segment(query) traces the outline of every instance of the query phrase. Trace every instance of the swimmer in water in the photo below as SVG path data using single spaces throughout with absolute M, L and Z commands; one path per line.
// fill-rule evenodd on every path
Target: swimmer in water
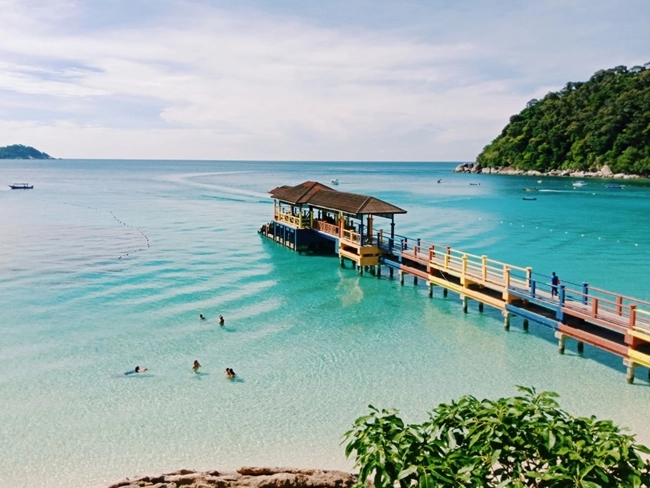
M 135 369 L 124 373 L 124 375 L 128 375 L 140 373 L 143 373 L 147 371 L 147 368 L 140 368 L 140 366 L 137 366 L 134 368 Z
M 225 320 L 223 316 L 221 314 L 219 317 L 219 324 L 220 326 L 224 326 L 225 324 Z
M 226 368 L 226 375 L 229 379 L 233 379 L 237 376 L 236 375 L 233 369 L 229 368 Z
M 192 367 L 192 371 L 195 373 L 198 373 L 198 371 L 201 367 L 200 362 L 199 364 L 198 360 L 195 360 Z
M 206 320 L 205 316 L 202 314 L 199 315 L 200 320 Z

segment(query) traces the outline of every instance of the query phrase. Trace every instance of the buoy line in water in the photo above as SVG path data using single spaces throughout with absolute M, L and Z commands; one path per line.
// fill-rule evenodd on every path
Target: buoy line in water
M 116 221 L 124 226 L 135 230 L 143 236 L 147 243 L 147 248 L 150 248 L 150 242 L 148 237 L 143 231 L 136 227 L 126 223 L 118 218 L 112 211 L 108 211 L 111 215 Z M 121 258 L 129 256 L 129 253 L 121 254 L 117 259 L 123 259 Z M 144 248 L 140 248 L 132 252 L 144 251 Z
M 149 238 L 142 230 L 119 219 L 112 211 L 107 211 L 113 218 L 117 222 L 123 226 L 130 228 L 136 231 L 145 239 L 147 248 L 150 248 L 150 242 Z M 89 209 L 97 211 L 104 211 L 96 207 L 87 206 L 64 202 L 59 201 L 55 203 L 82 208 Z M 144 248 L 140 248 L 135 250 L 130 253 L 124 253 L 117 257 L 117 259 L 121 259 L 128 256 L 133 253 L 145 250 Z

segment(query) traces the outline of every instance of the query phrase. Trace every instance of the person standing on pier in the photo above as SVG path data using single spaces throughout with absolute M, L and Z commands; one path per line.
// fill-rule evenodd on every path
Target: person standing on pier
M 551 283 L 551 296 L 554 297 L 558 296 L 558 290 L 557 288 L 560 283 L 559 277 L 557 276 L 555 272 L 552 272 Z

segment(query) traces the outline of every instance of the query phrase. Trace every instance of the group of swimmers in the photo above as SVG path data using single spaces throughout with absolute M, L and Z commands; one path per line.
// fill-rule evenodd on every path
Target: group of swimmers
M 123 374 L 125 375 L 129 375 L 147 372 L 149 370 L 146 368 L 141 368 L 140 366 L 136 366 L 133 370 L 128 371 Z M 236 378 L 236 374 L 232 368 L 226 368 L 225 373 L 227 378 L 232 379 Z M 191 369 L 194 374 L 198 373 L 201 366 L 198 360 L 195 360 L 193 364 Z
M 223 316 L 221 314 L 219 317 L 219 325 L 221 326 L 225 326 L 225 320 Z M 200 320 L 206 320 L 206 317 L 201 313 L 199 316 Z
M 136 366 L 133 370 L 128 371 L 123 374 L 128 375 L 147 372 L 147 368 L 141 368 L 140 366 Z M 236 374 L 232 368 L 226 368 L 225 372 L 228 379 L 232 379 L 236 378 Z M 201 364 L 196 359 L 191 368 L 193 373 L 197 374 L 200 368 L 201 368 Z M 225 326 L 225 320 L 223 316 L 219 315 L 219 326 Z M 200 320 L 206 320 L 206 318 L 201 312 L 199 315 Z

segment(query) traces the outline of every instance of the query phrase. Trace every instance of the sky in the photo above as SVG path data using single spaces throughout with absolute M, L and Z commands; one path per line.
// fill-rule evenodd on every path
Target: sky
M 0 146 L 18 143 L 33 146 L 57 158 L 366 161 L 471 161 L 531 99 L 562 88 L 568 81 L 585 81 L 596 71 L 622 65 L 630 67 L 650 62 L 650 0 L 213 0 L 0 0 Z

